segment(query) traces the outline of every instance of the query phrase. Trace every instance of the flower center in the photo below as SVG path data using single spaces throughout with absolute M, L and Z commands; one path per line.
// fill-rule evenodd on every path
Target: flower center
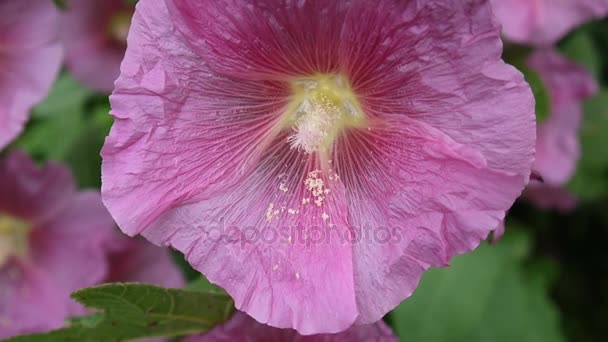
M 4 266 L 12 256 L 19 257 L 25 257 L 28 251 L 28 243 L 29 233 L 31 229 L 30 225 L 26 222 L 20 219 L 11 216 L 0 214 L 0 267 Z
M 365 125 L 365 117 L 359 105 L 356 97 L 346 80 L 341 75 L 331 75 L 321 74 L 306 78 L 298 78 L 292 82 L 294 98 L 288 112 L 290 125 L 292 132 L 288 139 L 292 147 L 302 150 L 307 153 L 322 152 L 327 150 L 341 131 L 348 127 L 359 127 Z
M 108 33 L 111 39 L 115 42 L 124 45 L 127 43 L 127 38 L 130 27 L 133 14 L 133 11 L 128 10 L 124 10 L 111 15 L 108 25 Z

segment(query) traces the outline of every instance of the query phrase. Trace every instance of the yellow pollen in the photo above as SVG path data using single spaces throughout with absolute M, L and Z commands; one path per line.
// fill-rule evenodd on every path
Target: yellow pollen
M 10 257 L 24 257 L 28 254 L 29 241 L 28 243 L 29 233 L 31 229 L 27 222 L 11 216 L 0 214 L 0 268 L 7 263 Z
M 292 131 L 288 138 L 288 142 L 295 148 L 310 154 L 315 152 L 327 150 L 341 131 L 347 127 L 359 127 L 365 125 L 365 118 L 356 97 L 346 80 L 340 75 L 317 74 L 307 78 L 299 78 L 292 81 L 293 100 L 288 110 L 288 124 Z

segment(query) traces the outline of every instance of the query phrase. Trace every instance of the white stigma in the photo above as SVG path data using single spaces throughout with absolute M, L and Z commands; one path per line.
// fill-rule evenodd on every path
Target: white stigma
M 300 149 L 310 154 L 319 150 L 328 137 L 332 134 L 336 121 L 340 119 L 341 113 L 340 109 L 325 99 L 319 101 L 312 101 L 304 100 L 297 110 L 297 119 L 292 133 L 288 139 L 291 144 L 292 148 Z

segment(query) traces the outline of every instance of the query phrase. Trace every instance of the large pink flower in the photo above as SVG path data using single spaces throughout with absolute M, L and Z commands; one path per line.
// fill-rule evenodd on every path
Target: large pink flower
M 60 68 L 62 54 L 60 45 L 57 38 L 57 13 L 52 1 L 44 0 L 1 0 L 0 5 L 0 150 L 20 133 L 28 117 L 31 107 L 46 97 L 51 86 Z
M 495 13 L 503 26 L 503 32 L 506 38 L 514 42 L 538 45 L 550 45 L 554 43 L 574 28 L 591 20 L 608 15 L 608 0 L 492 0 Z
M 170 245 L 183 252 L 193 266 L 229 292 L 238 307 L 260 322 L 306 334 L 339 332 L 355 324 L 374 323 L 414 291 L 425 268 L 447 265 L 452 256 L 474 249 L 500 221 L 527 182 L 533 160 L 535 135 L 534 100 L 520 72 L 502 62 L 499 30 L 486 0 L 367 1 L 191 0 L 141 0 L 137 7 L 128 40 L 128 47 L 111 101 L 115 123 L 103 149 L 103 198 L 122 230 L 130 235 L 140 234 L 157 244 Z
M 69 298 L 70 293 L 79 288 L 96 284 L 102 280 L 107 273 L 106 245 L 114 233 L 114 223 L 101 201 L 99 193 L 91 191 L 76 192 L 69 170 L 59 165 L 50 164 L 39 170 L 31 159 L 22 153 L 15 152 L 0 161 L 0 339 L 17 334 L 36 332 L 61 327 L 68 316 L 82 313 L 83 309 Z
M 134 7 L 127 4 L 127 0 L 77 0 L 68 2 L 68 7 L 62 16 L 61 30 L 63 42 L 66 49 L 66 63 L 73 76 L 85 85 L 93 89 L 104 92 L 112 91 L 114 82 L 119 74 L 120 65 L 126 48 L 126 40 Z
M 308 336 L 302 336 L 292 329 L 280 329 L 271 327 L 260 323 L 243 313 L 237 311 L 230 320 L 216 327 L 207 333 L 188 337 L 183 340 L 183 342 L 235 342 L 243 341 L 252 342 L 289 342 L 293 341 L 306 342 L 390 342 L 396 342 L 399 340 L 393 334 L 390 328 L 382 321 L 368 325 L 355 326 L 337 334 L 324 334 Z

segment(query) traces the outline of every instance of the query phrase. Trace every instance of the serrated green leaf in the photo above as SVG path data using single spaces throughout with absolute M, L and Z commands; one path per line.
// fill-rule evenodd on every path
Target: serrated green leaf
M 222 294 L 227 295 L 227 293 L 220 287 L 210 282 L 204 277 L 199 277 L 199 278 L 189 283 L 187 286 L 188 289 L 199 291 Z
M 72 297 L 87 307 L 103 311 L 92 315 L 70 320 L 70 327 L 43 334 L 39 334 L 16 337 L 7 341 L 14 342 L 80 341 L 120 341 L 143 338 L 184 335 L 204 332 L 229 318 L 234 310 L 232 299 L 224 293 L 185 289 L 170 289 L 148 284 L 125 284 L 113 283 L 82 289 L 74 293 Z
M 529 248 L 526 236 L 512 233 L 508 229 L 508 234 L 497 245 L 491 246 L 485 243 L 472 253 L 455 258 L 451 267 L 443 269 L 434 269 L 427 272 L 413 296 L 401 304 L 391 315 L 392 321 L 396 332 L 404 341 L 417 342 L 473 342 L 477 341 L 510 342 L 556 342 L 564 341 L 560 331 L 557 312 L 547 297 L 545 283 L 538 280 L 544 277 L 529 278 L 523 275 L 521 264 Z

